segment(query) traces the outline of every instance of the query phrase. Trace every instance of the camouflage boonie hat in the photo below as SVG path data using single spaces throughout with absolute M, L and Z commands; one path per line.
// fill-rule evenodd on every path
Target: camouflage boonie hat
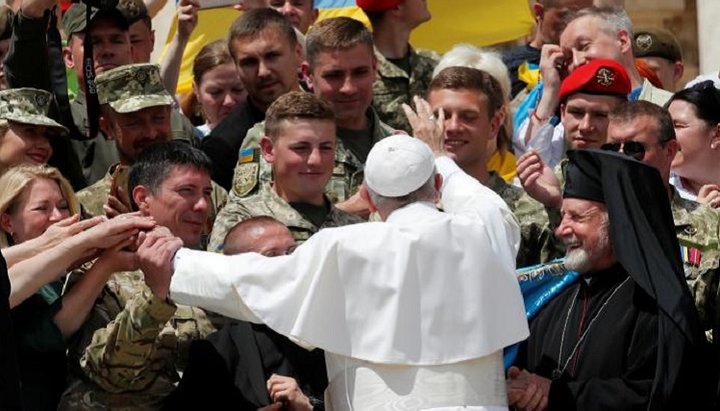
M 145 108 L 157 106 L 172 105 L 174 101 L 173 97 L 167 92 L 160 76 L 159 66 L 155 64 L 131 64 L 112 69 L 97 76 L 96 81 L 98 99 L 100 104 L 108 104 L 119 113 L 135 112 Z
M 47 116 L 53 100 L 52 94 L 46 91 L 32 88 L 14 88 L 0 91 L 0 120 L 9 120 L 24 124 L 44 126 L 51 127 L 59 130 L 63 134 L 68 134 L 68 129 Z
M 87 7 L 85 3 L 75 3 L 63 14 L 63 30 L 68 37 L 72 34 L 82 32 L 86 29 L 86 11 Z M 91 7 L 91 22 L 95 19 L 101 17 L 107 17 L 115 20 L 126 31 L 128 27 L 128 23 L 126 18 L 118 8 L 114 7 L 101 8 Z

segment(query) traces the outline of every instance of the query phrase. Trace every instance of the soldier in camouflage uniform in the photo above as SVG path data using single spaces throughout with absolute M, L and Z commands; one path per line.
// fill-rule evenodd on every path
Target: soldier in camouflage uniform
M 516 260 L 518 268 L 533 265 L 560 257 L 564 254 L 564 248 L 554 237 L 552 228 L 544 206 L 531 198 L 521 189 L 506 183 L 497 173 L 488 171 L 486 166 L 488 157 L 492 155 L 491 148 L 504 121 L 503 96 L 500 84 L 487 72 L 466 67 L 449 67 L 439 73 L 430 84 L 428 92 L 428 103 L 417 98 L 416 105 L 418 109 L 417 115 L 407 106 L 407 114 L 416 133 L 421 133 L 426 126 L 434 127 L 435 118 L 429 118 L 431 114 L 443 109 L 446 120 L 444 126 L 446 149 L 449 154 L 464 171 L 491 189 L 503 199 L 519 221 L 521 229 L 521 244 Z
M 177 306 L 164 295 L 156 295 L 145 285 L 143 271 L 114 273 L 104 288 L 89 318 L 83 326 L 70 351 L 71 364 L 80 374 L 64 394 L 60 409 L 75 410 L 157 410 L 173 388 L 186 361 L 190 342 L 207 336 L 225 323 L 224 319 L 194 307 Z M 186 247 L 199 248 L 201 236 L 201 222 L 208 217 L 211 188 L 211 164 L 206 155 L 184 143 L 174 141 L 155 145 L 144 150 L 130 170 L 129 179 L 133 187 L 133 199 L 138 205 L 143 215 L 148 215 L 181 239 Z
M 363 165 L 370 149 L 377 141 L 393 133 L 393 129 L 381 122 L 371 105 L 373 94 L 372 86 L 376 73 L 377 62 L 373 54 L 373 42 L 371 33 L 359 21 L 345 17 L 339 17 L 324 20 L 315 24 L 309 32 L 306 39 L 307 59 L 310 70 L 309 82 L 317 96 L 329 102 L 336 113 L 337 141 L 334 172 L 325 192 L 333 203 L 344 202 L 356 194 L 363 179 Z M 263 184 L 272 181 L 271 166 L 260 156 L 259 143 L 265 132 L 264 123 L 259 123 L 249 131 L 240 150 L 241 154 L 234 172 L 233 193 L 241 197 L 257 193 Z M 353 209 L 339 205 L 344 210 L 363 214 L 361 209 Z
M 64 160 L 82 167 L 84 181 L 80 187 L 73 181 L 74 186 L 79 189 L 102 178 L 110 165 L 118 162 L 118 154 L 114 144 L 101 132 L 94 136 L 89 136 L 82 64 L 83 50 L 83 35 L 87 33 L 103 42 L 93 48 L 95 74 L 98 75 L 114 67 L 133 63 L 127 22 L 120 9 L 98 9 L 91 6 L 90 27 L 86 27 L 86 5 L 82 3 L 74 3 L 63 15 L 63 29 L 68 38 L 68 46 L 65 51 L 72 57 L 72 62 L 69 66 L 77 75 L 80 89 L 75 99 L 70 104 L 72 120 L 76 128 L 70 135 L 72 148 L 66 155 L 74 158 Z M 55 0 L 27 2 L 32 7 L 24 5 L 21 13 L 17 13 L 14 24 L 16 29 L 12 41 L 11 51 L 5 65 L 9 87 L 35 87 L 51 91 L 50 76 L 51 71 L 48 56 L 47 30 L 49 14 L 43 13 L 57 4 Z M 172 130 L 171 134 L 174 139 L 193 141 L 193 128 L 191 123 L 175 109 L 171 113 Z
M 110 167 L 103 178 L 89 187 L 78 192 L 77 196 L 85 212 L 94 216 L 107 214 L 111 216 L 131 210 L 127 176 L 128 170 L 139 153 L 149 145 L 170 140 L 170 114 L 173 98 L 165 89 L 161 79 L 158 66 L 151 64 L 136 64 L 123 66 L 106 72 L 98 76 L 96 80 L 99 100 L 103 114 L 101 125 L 105 131 L 114 141 L 120 156 L 120 162 Z M 227 196 L 222 188 L 213 183 L 213 194 L 210 218 L 207 223 L 206 233 L 210 233 L 213 221 L 218 211 L 225 203 Z
M 50 139 L 56 136 L 67 134 L 68 130 L 63 126 L 48 117 L 48 112 L 52 103 L 53 98 L 51 94 L 45 91 L 31 88 L 21 88 L 0 91 L 0 139 L 9 140 L 5 142 L 9 149 L 0 158 L 0 175 L 8 168 L 18 164 L 29 162 L 36 163 L 46 163 L 51 156 L 52 150 Z M 11 131 L 13 138 L 7 136 Z
M 339 226 L 360 222 L 359 218 L 335 208 L 324 193 L 324 188 L 333 174 L 335 135 L 334 114 L 328 104 L 312 94 L 301 92 L 291 92 L 282 96 L 268 108 L 267 127 L 268 136 L 263 137 L 260 143 L 263 157 L 270 163 L 275 177 L 273 183 L 264 183 L 256 194 L 242 198 L 231 194 L 229 203 L 219 214 L 213 229 L 208 250 L 218 252 L 228 232 L 236 223 L 250 217 L 265 215 L 273 217 L 288 227 L 296 241 L 303 242 L 321 228 Z
M 402 109 L 402 104 L 410 104 L 412 97 L 425 95 L 432 77 L 432 73 L 440 57 L 435 52 L 417 52 L 408 43 L 411 31 L 431 18 L 426 2 L 413 2 L 406 0 L 357 0 L 357 4 L 367 15 L 373 27 L 373 35 L 376 48 L 375 53 L 378 63 L 378 75 L 373 87 L 374 98 L 373 105 L 383 121 L 398 130 L 411 131 L 410 125 Z M 388 11 L 396 7 L 403 10 L 399 13 Z

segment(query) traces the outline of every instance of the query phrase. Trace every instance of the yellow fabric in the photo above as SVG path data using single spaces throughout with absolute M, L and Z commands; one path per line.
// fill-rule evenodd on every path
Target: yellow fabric
M 517 160 L 513 153 L 510 152 L 497 150 L 486 164 L 487 169 L 490 171 L 496 171 L 506 182 L 510 182 L 517 176 L 516 163 Z
M 415 48 L 430 49 L 440 52 L 445 52 L 457 43 L 469 43 L 480 46 L 486 46 L 519 38 L 528 34 L 534 23 L 527 0 L 427 0 L 432 14 L 432 20 L 413 31 L 411 42 Z M 231 8 L 200 9 L 198 24 L 184 53 L 177 90 L 177 94 L 190 92 L 192 88 L 192 62 L 202 46 L 208 42 L 225 37 L 231 24 L 241 13 Z M 320 8 L 319 19 L 340 16 L 351 16 L 369 25 L 367 18 L 361 10 L 354 6 L 350 7 Z M 174 18 L 167 40 L 169 44 L 175 32 L 177 21 Z M 160 57 L 164 58 L 167 48 L 167 44 Z
M 524 62 L 518 69 L 518 79 L 526 83 L 527 85 L 527 89 L 530 90 L 534 88 L 538 84 L 540 80 L 540 69 L 530 69 L 528 62 Z

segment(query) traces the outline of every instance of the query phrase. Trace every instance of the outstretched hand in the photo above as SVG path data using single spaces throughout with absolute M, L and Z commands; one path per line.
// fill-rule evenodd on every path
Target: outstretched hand
M 148 233 L 141 233 L 139 237 L 140 244 L 137 251 L 138 260 L 140 269 L 143 271 L 146 284 L 157 298 L 164 300 L 168 297 L 171 279 L 173 272 L 173 258 L 178 250 L 184 245 L 180 238 L 174 236 L 167 230 L 158 229 Z
M 556 209 L 560 209 L 562 202 L 562 195 L 560 183 L 553 172 L 543 161 L 538 153 L 531 149 L 517 160 L 517 173 L 524 189 L 530 196 L 547 207 Z

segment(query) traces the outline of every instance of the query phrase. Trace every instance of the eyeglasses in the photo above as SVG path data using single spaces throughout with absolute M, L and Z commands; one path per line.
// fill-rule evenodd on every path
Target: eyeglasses
M 602 145 L 601 148 L 602 150 L 618 152 L 622 149 L 622 153 L 639 161 L 642 161 L 645 155 L 646 149 L 644 144 L 639 142 L 633 141 L 629 141 L 622 143 L 607 143 Z

